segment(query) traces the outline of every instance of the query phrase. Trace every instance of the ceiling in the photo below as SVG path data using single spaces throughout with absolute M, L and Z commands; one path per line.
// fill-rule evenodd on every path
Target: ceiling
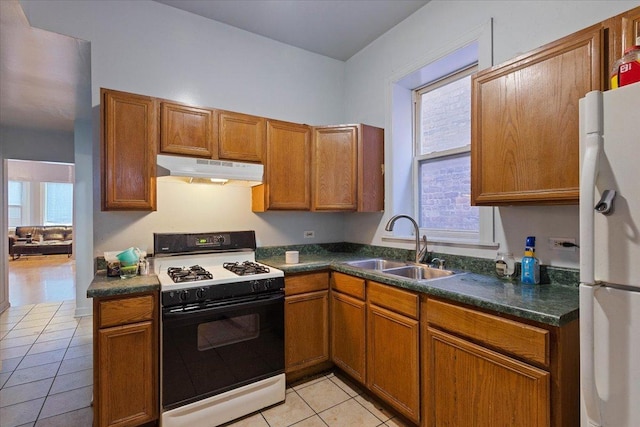
M 430 1 L 427 0 L 241 0 L 155 0 L 155 1 L 217 21 L 290 45 L 339 60 L 345 61 Z
M 0 0 L 0 125 L 6 126 L 64 131 L 73 131 L 75 118 L 90 116 L 90 111 L 82 111 L 78 100 L 90 93 L 90 51 L 88 42 L 31 27 L 26 18 L 18 0 Z
M 18 0 L 0 0 L 0 125 L 7 126 L 73 132 L 75 118 L 87 118 L 90 114 L 90 106 L 83 108 L 80 99 L 90 99 L 90 42 L 31 27 L 26 18 Z M 349 58 L 427 3 L 428 0 L 169 0 L 155 0 L 161 3 L 203 16 L 287 44 L 343 61 Z

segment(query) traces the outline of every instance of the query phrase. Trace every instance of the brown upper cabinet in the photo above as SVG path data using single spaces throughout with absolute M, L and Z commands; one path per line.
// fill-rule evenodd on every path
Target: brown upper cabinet
M 101 89 L 101 194 L 101 206 L 103 211 L 114 210 L 129 210 L 156 211 L 156 155 L 158 122 L 157 117 L 157 103 L 154 98 L 106 89 Z
M 245 161 L 262 163 L 264 159 L 265 135 L 266 127 L 266 118 L 225 111 L 218 111 L 218 155 L 220 159 Z
M 640 37 L 640 6 L 499 65 L 476 73 L 472 79 L 472 148 L 471 152 L 472 176 L 472 203 L 476 205 L 577 204 L 579 197 L 579 156 L 578 103 L 589 91 L 610 89 L 610 74 L 613 64 L 630 47 L 636 44 Z
M 357 154 L 358 132 L 357 126 L 328 126 L 314 128 L 312 159 L 312 179 L 313 191 L 312 206 L 313 210 L 357 210 Z
M 315 127 L 313 132 L 311 162 L 312 210 L 319 211 L 348 211 L 371 212 L 384 211 L 384 129 L 364 125 L 341 125 L 331 126 Z
M 198 108 L 171 102 L 163 101 L 160 104 L 160 153 L 195 156 L 209 158 L 217 158 L 217 140 L 215 140 L 214 124 L 215 114 L 214 110 Z
M 544 204 L 576 204 L 579 196 L 579 157 L 578 102 L 590 91 L 600 89 L 603 83 L 602 62 L 602 26 L 598 24 L 549 44 L 500 65 L 476 73 L 472 78 L 472 145 L 471 154 L 472 176 L 472 204 L 477 205 Z
M 375 212 L 384 210 L 384 129 L 366 125 L 348 125 L 316 127 L 209 108 L 195 107 L 168 100 L 102 89 L 102 210 L 156 210 L 156 153 L 238 161 L 263 163 L 265 167 L 264 183 L 252 188 L 252 208 L 255 213 L 269 210 L 342 211 Z
M 306 125 L 271 120 L 267 120 L 265 172 L 263 184 L 252 188 L 252 204 L 254 212 L 263 212 L 267 210 L 309 210 L 311 206 L 310 164 L 311 150 L 311 128 Z

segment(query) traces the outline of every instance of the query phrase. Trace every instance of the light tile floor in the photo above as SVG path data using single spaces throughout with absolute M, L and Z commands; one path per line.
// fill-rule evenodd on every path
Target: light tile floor
M 91 405 L 93 376 L 92 371 L 92 317 L 74 318 L 75 301 L 65 301 L 11 307 L 0 315 L 0 427 L 28 426 L 45 427 L 59 426 L 72 427 L 91 427 L 93 415 Z
M 379 426 L 400 427 L 410 426 L 364 393 L 362 389 L 346 379 L 333 373 L 329 373 L 297 385 L 287 388 L 285 403 L 267 409 L 224 426 L 229 427 L 286 427 L 290 426 L 301 427 L 373 427 Z
M 10 308 L 0 315 L 0 427 L 91 427 L 93 416 L 91 404 L 93 376 L 92 371 L 92 316 L 74 318 L 75 301 L 35 304 Z M 406 426 L 402 421 L 369 397 L 359 388 L 348 380 L 330 373 L 287 388 L 285 403 L 270 408 L 226 425 L 230 427 L 317 427 L 347 427 Z

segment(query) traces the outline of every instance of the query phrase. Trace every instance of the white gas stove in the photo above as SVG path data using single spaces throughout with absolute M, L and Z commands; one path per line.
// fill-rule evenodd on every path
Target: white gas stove
M 161 337 L 161 377 L 162 427 L 216 426 L 285 400 L 284 352 L 284 273 L 280 270 L 255 262 L 256 239 L 253 231 L 210 233 L 154 233 L 154 272 L 158 275 L 161 287 L 162 332 Z

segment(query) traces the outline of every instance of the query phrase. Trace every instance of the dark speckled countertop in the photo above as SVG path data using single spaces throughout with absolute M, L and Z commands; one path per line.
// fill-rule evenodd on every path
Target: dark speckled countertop
M 577 287 L 557 284 L 523 285 L 516 281 L 512 282 L 504 281 L 487 274 L 479 274 L 457 269 L 458 274 L 425 282 L 414 280 L 349 266 L 345 262 L 378 257 L 365 253 L 323 251 L 315 253 L 306 253 L 301 251 L 299 264 L 286 264 L 283 253 L 258 252 L 258 261 L 282 270 L 287 274 L 310 272 L 329 269 L 430 295 L 436 296 L 482 308 L 554 326 L 561 326 L 578 318 L 579 299 Z M 159 291 L 159 281 L 156 275 L 140 276 L 128 279 L 121 279 L 117 277 L 107 277 L 105 272 L 99 270 L 87 291 L 88 298 L 130 294 L 149 291 Z M 392 255 L 383 258 L 394 259 Z
M 118 277 L 108 277 L 105 271 L 98 271 L 95 276 L 87 291 L 87 297 L 92 298 L 131 294 L 140 292 L 159 291 L 160 286 L 157 275 L 152 275 L 136 276 L 132 278 L 122 279 Z
M 258 258 L 260 262 L 282 270 L 287 274 L 301 273 L 329 269 L 439 297 L 506 314 L 555 326 L 561 326 L 578 318 L 579 299 L 577 287 L 553 284 L 533 285 L 523 285 L 516 281 L 512 282 L 504 281 L 495 277 L 458 270 L 458 274 L 425 282 L 414 280 L 349 266 L 345 262 L 362 259 L 372 258 L 351 253 L 329 253 L 300 254 L 300 262 L 296 264 L 285 264 L 284 255 L 275 255 Z

